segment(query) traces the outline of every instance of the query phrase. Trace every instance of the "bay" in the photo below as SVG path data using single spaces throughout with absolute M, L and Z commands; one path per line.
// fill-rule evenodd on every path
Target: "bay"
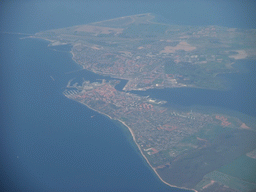
M 239 70 L 239 73 L 221 74 L 217 76 L 227 83 L 227 90 L 223 91 L 203 89 L 197 88 L 174 88 L 156 89 L 152 89 L 145 91 L 131 91 L 133 93 L 145 96 L 149 96 L 153 98 L 160 99 L 168 101 L 167 106 L 178 108 L 186 109 L 190 111 L 192 109 L 197 109 L 201 108 L 208 111 L 220 111 L 228 113 L 237 112 L 241 114 L 245 114 L 251 117 L 256 117 L 256 101 L 255 99 L 256 91 L 254 88 L 256 85 L 256 62 L 253 60 L 237 60 L 233 67 Z
M 91 110 L 80 104 L 65 98 L 62 92 L 68 80 L 77 73 L 67 73 L 67 72 L 79 70 L 79 66 L 71 60 L 71 54 L 53 51 L 47 46 L 48 42 L 32 39 L 19 40 L 19 36 L 9 35 L 2 35 L 1 60 L 6 65 L 2 65 L 1 88 L 1 157 L 1 174 L 2 188 L 11 191 L 182 191 L 177 189 L 173 190 L 161 182 L 147 165 L 145 161 L 131 144 L 131 136 L 107 118 Z M 100 76 L 88 72 L 83 74 L 84 78 L 94 80 Z
M 78 65 L 73 62 L 68 52 L 59 52 L 47 47 L 47 42 L 41 40 L 29 39 L 20 40 L 20 36 L 1 34 L 0 39 L 1 79 L 0 83 L 1 113 L 0 147 L 1 161 L 1 188 L 10 191 L 181 191 L 181 190 L 169 188 L 158 179 L 132 144 L 130 135 L 107 118 L 92 111 L 83 106 L 64 97 L 62 93 L 69 79 L 81 82 L 82 78 L 93 81 L 100 81 L 96 79 L 106 78 L 81 69 Z M 34 33 L 45 30 L 89 23 L 122 16 L 150 12 L 161 15 L 160 19 L 172 24 L 191 25 L 218 25 L 230 27 L 251 28 L 256 28 L 255 17 L 256 13 L 253 7 L 240 1 L 225 1 L 224 3 L 204 1 L 167 1 L 112 1 L 108 2 L 100 1 L 90 2 L 86 1 L 77 3 L 57 1 L 1 1 L 0 22 L 0 30 L 9 32 Z M 218 111 L 220 110 L 231 113 L 251 119 L 250 116 L 255 116 L 254 95 L 253 89 L 255 77 L 255 64 L 248 61 L 250 75 L 242 74 L 229 74 L 236 88 L 226 92 L 218 92 L 206 90 L 190 89 L 154 90 L 150 95 L 154 97 L 168 100 L 170 105 L 182 109 L 188 109 Z M 118 90 L 123 86 L 119 85 Z M 161 95 L 166 95 L 164 99 Z

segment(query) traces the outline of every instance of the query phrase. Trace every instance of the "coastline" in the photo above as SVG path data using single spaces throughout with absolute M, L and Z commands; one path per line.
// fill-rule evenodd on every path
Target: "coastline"
M 134 142 L 138 148 L 141 154 L 144 158 L 148 164 L 152 169 L 160 180 L 165 184 L 171 187 L 181 189 L 188 190 L 196 192 L 198 192 L 198 191 L 194 189 L 190 189 L 185 187 L 180 187 L 173 185 L 172 185 L 169 183 L 168 183 L 161 178 L 161 177 L 157 172 L 155 168 L 151 165 L 149 161 L 144 154 L 140 147 L 137 143 L 135 137 L 135 136 L 131 128 L 122 121 L 118 119 L 114 119 L 116 120 L 117 120 L 121 123 L 126 127 L 127 127 L 132 137 Z M 80 103 L 84 105 L 90 109 L 96 112 L 106 116 L 110 118 L 112 121 L 113 119 L 111 116 L 101 112 L 95 109 L 94 109 L 87 105 L 83 103 L 79 102 Z M 74 58 L 75 55 L 71 49 L 70 53 L 72 54 L 72 60 L 76 63 L 77 63 Z M 78 64 L 80 65 L 79 62 Z
M 115 119 L 111 117 L 111 116 L 97 110 L 91 107 L 84 103 L 76 101 L 79 103 L 84 105 L 90 109 L 100 114 L 104 115 L 108 117 L 112 120 L 116 120 L 123 124 L 126 128 L 127 127 L 132 137 L 134 142 L 138 148 L 141 154 L 144 158 L 148 164 L 152 169 L 160 180 L 165 184 L 173 188 L 184 189 L 184 190 L 188 190 L 196 192 L 198 192 L 197 190 L 184 187 L 180 187 L 175 185 L 171 185 L 171 184 L 163 180 L 159 174 L 158 174 L 156 170 L 150 163 L 148 159 L 147 159 L 139 145 L 137 143 L 135 137 L 135 135 L 130 127 L 124 122 L 118 119 Z M 67 98 L 69 99 L 68 96 Z
M 121 123 L 126 127 L 127 127 L 129 131 L 132 136 L 134 142 L 138 148 L 141 154 L 144 158 L 148 164 L 152 169 L 160 180 L 165 184 L 173 188 L 184 189 L 184 190 L 188 190 L 196 192 L 198 192 L 198 191 L 194 189 L 190 189 L 185 187 L 180 187 L 175 185 L 171 185 L 171 184 L 163 180 L 159 174 L 157 172 L 155 168 L 151 165 L 149 161 L 144 154 L 140 147 L 137 143 L 135 137 L 135 136 L 131 128 L 122 121 L 118 119 L 113 119 L 111 116 L 101 112 L 91 107 L 84 103 L 76 101 L 79 103 L 84 105 L 90 109 L 96 112 L 106 116 L 110 118 L 112 120 L 117 120 Z M 71 49 L 70 53 L 72 54 L 72 60 L 79 65 L 80 65 L 79 63 L 75 61 L 74 57 L 75 55 L 73 51 Z M 42 39 L 48 41 L 50 41 L 52 43 L 55 41 L 43 38 L 32 36 L 30 37 L 32 38 L 37 38 Z M 69 99 L 68 96 L 67 98 Z
M 167 185 L 171 187 L 182 189 L 189 190 L 191 190 L 195 192 L 199 192 L 198 191 L 194 189 L 190 189 L 185 187 L 180 187 L 173 185 L 170 184 L 163 180 L 159 174 L 158 174 L 156 170 L 150 163 L 144 154 L 140 147 L 137 143 L 135 139 L 135 136 L 132 130 L 129 126 L 125 124 L 126 123 L 120 120 L 117 120 L 120 122 L 129 129 L 130 132 L 133 138 L 133 140 L 139 149 L 141 153 L 141 154 L 147 162 L 149 166 L 150 166 L 161 181 Z

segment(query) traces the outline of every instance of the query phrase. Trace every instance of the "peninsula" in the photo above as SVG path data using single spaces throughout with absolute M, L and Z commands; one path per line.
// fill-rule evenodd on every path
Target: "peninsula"
M 63 94 L 68 98 L 77 101 L 98 112 L 118 121 L 128 128 L 139 150 L 150 166 L 161 180 L 169 186 L 198 191 L 250 191 L 256 188 L 256 177 L 249 175 L 242 177 L 239 171 L 230 173 L 229 169 L 236 168 L 238 160 L 241 166 L 248 166 L 246 162 L 256 165 L 256 126 L 248 126 L 246 122 L 242 122 L 239 118 L 219 113 L 207 113 L 187 111 L 178 111 L 165 105 L 166 101 L 158 100 L 130 93 L 134 90 L 144 90 L 158 88 L 193 87 L 223 90 L 227 88 L 225 82 L 218 78 L 217 74 L 239 72 L 231 66 L 238 59 L 255 59 L 256 53 L 256 30 L 245 30 L 215 26 L 200 27 L 190 26 L 175 26 L 157 22 L 154 15 L 149 13 L 130 16 L 84 25 L 52 30 L 36 33 L 33 37 L 47 40 L 51 42 L 50 46 L 63 45 L 68 44 L 72 46 L 73 59 L 85 69 L 101 75 L 107 75 L 115 78 L 129 80 L 121 92 L 114 88 L 119 82 L 118 80 L 102 81 L 101 83 L 85 81 L 80 85 L 70 80 Z

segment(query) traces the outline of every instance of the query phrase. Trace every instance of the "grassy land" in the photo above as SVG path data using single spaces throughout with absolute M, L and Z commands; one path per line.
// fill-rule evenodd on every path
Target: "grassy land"
M 256 183 L 256 159 L 251 158 L 245 155 L 244 155 L 229 163 L 229 164 L 224 166 L 217 170 L 219 171 L 226 174 L 236 177 L 248 182 L 255 183 Z
M 231 188 L 239 191 L 248 192 L 253 190 L 256 189 L 256 184 L 250 183 L 247 182 L 235 177 L 222 173 L 218 171 L 214 171 L 205 175 L 202 181 L 201 181 L 196 185 L 196 189 L 202 189 L 202 187 L 209 183 L 209 180 L 214 180 L 214 181 L 222 184 L 227 186 Z
M 139 37 L 143 36 L 145 37 L 149 36 L 151 37 L 156 36 L 156 37 L 164 33 L 168 28 L 169 27 L 165 25 L 153 24 L 132 24 L 134 25 L 130 25 L 129 28 L 125 29 L 123 32 L 121 36 L 124 35 L 126 35 L 132 37 L 134 36 Z

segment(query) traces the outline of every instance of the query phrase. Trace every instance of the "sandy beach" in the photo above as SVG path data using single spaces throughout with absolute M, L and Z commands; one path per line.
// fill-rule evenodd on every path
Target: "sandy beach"
M 170 184 L 163 180 L 159 174 L 157 173 L 156 168 L 155 168 L 151 165 L 149 161 L 144 154 L 142 150 L 136 141 L 135 136 L 131 128 L 124 122 L 118 119 L 115 120 L 117 120 L 125 126 L 127 127 L 130 132 L 132 136 L 133 140 L 137 146 L 140 151 L 141 154 L 144 158 L 148 164 L 152 169 L 161 181 L 167 185 L 171 187 L 176 188 L 188 190 L 192 190 L 193 191 L 198 192 L 198 191 L 194 189 L 190 189 L 185 187 L 180 187 L 173 185 Z M 92 108 L 86 104 L 81 102 L 78 102 L 86 106 L 92 110 L 97 112 L 108 117 L 112 120 L 113 118 L 111 116 L 97 110 Z M 73 60 L 77 63 L 74 58 L 75 56 L 74 52 L 72 51 L 69 52 L 72 54 L 72 60 Z M 51 42 L 52 44 L 54 41 L 48 39 L 44 39 Z
M 156 168 L 153 167 L 148 160 L 144 154 L 142 150 L 138 144 L 137 143 L 135 139 L 135 136 L 132 130 L 129 126 L 125 124 L 126 123 L 120 120 L 117 120 L 120 122 L 129 129 L 130 132 L 132 136 L 134 141 L 139 149 L 143 157 L 144 157 L 148 164 L 153 170 L 160 180 L 167 185 L 171 187 L 182 189 L 196 191 L 194 192 L 198 192 L 197 190 L 193 189 L 186 188 L 184 187 L 180 187 L 173 185 L 170 184 L 163 180 L 159 174 L 157 173 Z
M 188 190 L 191 190 L 195 192 L 199 192 L 198 191 L 194 189 L 190 189 L 185 187 L 181 187 L 174 185 L 172 185 L 163 180 L 159 174 L 157 173 L 156 168 L 155 168 L 151 165 L 149 161 L 144 154 L 142 150 L 136 141 L 135 136 L 135 135 L 130 127 L 124 122 L 118 119 L 115 120 L 117 120 L 121 123 L 126 127 L 127 127 L 129 131 L 132 136 L 133 140 L 137 146 L 141 154 L 144 158 L 148 164 L 152 169 L 161 181 L 167 185 L 171 187 L 176 188 Z M 114 119 L 111 116 L 101 112 L 97 110 L 92 108 L 86 104 L 81 102 L 78 102 L 86 106 L 94 111 L 106 116 L 110 118 L 110 119 Z

